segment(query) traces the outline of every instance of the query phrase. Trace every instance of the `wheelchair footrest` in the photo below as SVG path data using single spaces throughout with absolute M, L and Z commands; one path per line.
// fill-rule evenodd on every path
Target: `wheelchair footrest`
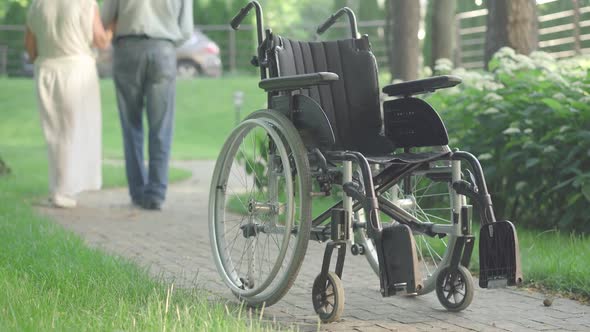
M 519 248 L 517 235 L 513 224 L 509 221 L 500 221 L 481 226 L 480 231 L 479 247 L 480 275 L 479 284 L 481 288 L 494 288 L 504 286 L 513 286 L 521 283 L 523 279 L 521 269 Z
M 415 241 L 411 229 L 406 225 L 398 224 L 383 229 L 377 242 L 377 252 L 379 260 L 381 292 L 384 297 L 391 296 L 399 292 L 410 294 L 415 293 L 422 288 L 422 279 L 420 271 L 418 268 L 418 259 L 415 246 Z

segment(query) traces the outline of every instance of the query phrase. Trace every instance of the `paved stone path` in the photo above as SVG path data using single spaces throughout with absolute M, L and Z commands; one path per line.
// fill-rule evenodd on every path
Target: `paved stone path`
M 549 308 L 542 305 L 544 294 L 524 290 L 508 289 L 485 290 L 477 288 L 473 302 L 469 308 L 459 313 L 451 313 L 444 310 L 433 293 L 418 297 L 400 297 L 382 298 L 378 290 L 379 280 L 362 256 L 347 255 L 343 278 L 346 301 L 342 320 L 331 324 L 319 325 L 311 301 L 311 289 L 314 278 L 319 273 L 324 246 L 315 242 L 311 242 L 300 273 L 293 287 L 281 301 L 273 306 L 265 309 L 265 317 L 286 325 L 295 325 L 302 331 L 444 331 L 590 331 L 590 307 L 568 299 L 557 298 Z M 159 212 L 143 211 L 130 205 L 126 189 L 116 189 L 85 193 L 79 198 L 79 207 L 69 210 L 39 207 L 39 212 L 53 217 L 57 222 L 79 234 L 91 245 L 130 258 L 144 266 L 149 266 L 152 274 L 186 281 L 187 286 L 196 285 L 237 303 L 219 278 L 210 254 L 207 223 L 207 207 L 209 184 L 213 166 L 213 161 L 175 163 L 177 167 L 190 168 L 194 174 L 191 179 L 171 186 L 164 210 Z

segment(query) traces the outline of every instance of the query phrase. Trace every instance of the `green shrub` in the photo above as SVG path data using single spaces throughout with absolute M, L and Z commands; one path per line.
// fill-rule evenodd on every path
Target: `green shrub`
M 489 64 L 489 72 L 483 73 L 458 69 L 451 72 L 463 78 L 463 84 L 432 95 L 428 99 L 441 114 L 449 132 L 451 146 L 471 152 L 479 158 L 486 173 L 488 186 L 493 197 L 497 216 L 536 228 L 558 228 L 568 230 L 590 231 L 590 218 L 587 212 L 590 202 L 590 57 L 556 61 L 544 52 L 535 52 L 529 57 L 517 54 L 509 48 L 502 48 Z M 445 71 L 444 63 L 437 67 L 437 72 Z

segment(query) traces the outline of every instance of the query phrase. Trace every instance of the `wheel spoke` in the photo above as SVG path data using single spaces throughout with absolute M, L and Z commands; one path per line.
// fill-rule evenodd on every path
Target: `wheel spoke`
M 447 296 L 446 297 L 447 300 L 451 300 L 449 299 L 451 298 L 453 294 L 452 291 L 449 291 Z

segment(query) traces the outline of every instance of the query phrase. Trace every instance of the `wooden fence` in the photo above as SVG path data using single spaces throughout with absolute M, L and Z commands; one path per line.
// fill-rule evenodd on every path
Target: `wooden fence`
M 539 49 L 550 53 L 557 58 L 569 57 L 582 54 L 590 54 L 590 6 L 580 6 L 579 0 L 544 0 L 536 2 L 540 5 L 561 2 L 571 4 L 571 9 L 546 13 L 541 12 L 538 17 L 539 27 Z M 458 53 L 459 65 L 465 68 L 484 68 L 484 54 L 487 8 L 460 13 L 456 15 L 456 23 L 458 39 Z
M 218 44 L 224 72 L 249 72 L 253 73 L 257 70 L 250 65 L 250 61 L 255 52 L 255 34 L 251 25 L 241 25 L 239 31 L 234 31 L 228 24 L 223 25 L 201 25 L 195 26 L 211 39 Z M 0 75 L 20 76 L 27 75 L 27 70 L 23 71 L 24 37 L 24 26 L 16 26 L 0 25 Z M 363 34 L 368 34 L 371 38 L 374 53 L 381 68 L 387 68 L 388 64 L 384 35 L 385 22 L 381 20 L 376 21 L 364 21 L 358 22 L 358 29 Z M 315 26 L 294 26 L 285 31 L 278 31 L 280 35 L 303 40 L 313 40 L 319 37 L 315 34 Z M 350 34 L 350 29 L 347 23 L 337 22 L 329 31 L 331 37 L 340 38 L 347 38 Z M 5 67 L 2 67 L 3 54 L 6 59 Z M 251 38 L 240 38 L 247 34 Z

